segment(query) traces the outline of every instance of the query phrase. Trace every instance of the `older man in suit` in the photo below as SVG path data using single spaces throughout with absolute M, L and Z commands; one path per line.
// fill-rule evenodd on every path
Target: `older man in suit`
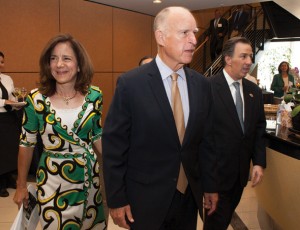
M 253 164 L 251 179 L 252 181 L 252 186 L 256 186 L 262 179 L 263 175 L 263 170 L 266 166 L 266 153 L 264 140 L 264 136 L 266 125 L 262 92 L 260 88 L 255 84 L 244 78 L 249 71 L 252 64 L 253 53 L 251 44 L 246 38 L 240 37 L 235 37 L 228 40 L 224 45 L 222 53 L 223 61 L 225 65 L 223 71 L 210 78 L 212 88 L 213 106 L 213 128 L 216 151 L 217 152 L 219 187 L 219 200 L 217 209 L 212 215 L 207 217 L 205 223 L 205 229 L 214 230 L 226 230 L 231 220 L 232 215 L 240 200 L 244 188 L 247 184 L 249 177 L 249 171 L 251 160 Z
M 223 47 L 223 45 L 224 39 L 227 33 L 228 29 L 228 23 L 226 19 L 222 17 L 221 18 L 221 13 L 219 9 L 215 9 L 215 18 L 210 21 L 210 26 L 207 32 L 207 36 L 211 37 L 210 38 L 210 54 L 212 62 L 221 52 Z
M 211 119 L 211 93 L 209 81 L 198 73 L 183 66 L 191 62 L 196 44 L 195 34 L 198 30 L 195 19 L 187 9 L 180 7 L 170 7 L 162 10 L 156 17 L 154 23 L 155 38 L 158 45 L 158 54 L 152 62 L 145 64 L 122 75 L 118 80 L 116 91 L 105 122 L 103 132 L 103 154 L 104 174 L 107 202 L 114 223 L 124 228 L 138 230 L 160 230 L 165 229 L 188 230 L 195 230 L 196 226 L 198 209 L 202 210 L 203 196 L 204 191 L 205 207 L 211 214 L 215 209 L 218 196 L 216 192 L 216 157 L 212 146 Z

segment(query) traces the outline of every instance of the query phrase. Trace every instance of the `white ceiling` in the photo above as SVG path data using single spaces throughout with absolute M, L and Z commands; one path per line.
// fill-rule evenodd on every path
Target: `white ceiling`
M 154 4 L 152 0 L 86 0 L 89 1 L 94 2 L 116 7 L 154 16 L 162 9 L 169 6 L 183 6 L 191 10 L 199 10 L 204 9 L 215 8 L 225 6 L 230 6 L 246 4 L 262 2 L 268 0 L 160 0 L 163 2 L 159 4 Z M 300 11 L 299 0 L 273 0 L 278 4 L 282 6 L 282 7 L 286 9 L 300 19 Z

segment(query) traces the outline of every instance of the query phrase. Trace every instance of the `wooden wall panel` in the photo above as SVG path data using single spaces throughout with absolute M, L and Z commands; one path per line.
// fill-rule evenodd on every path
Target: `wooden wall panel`
M 103 93 L 103 107 L 102 126 L 104 123 L 104 121 L 108 111 L 113 94 L 114 91 L 113 86 L 113 78 L 111 73 L 96 73 L 94 76 L 92 83 L 92 85 L 98 86 L 102 91 Z
M 9 74 L 12 78 L 14 82 L 14 86 L 17 87 L 22 88 L 20 87 L 25 87 L 29 93 L 32 89 L 38 88 L 37 87 L 37 83 L 39 79 L 39 74 L 37 73 L 12 73 L 10 74 Z
M 157 45 L 153 29 L 154 19 L 154 17 L 152 17 L 151 20 L 151 39 L 152 45 L 151 50 L 152 48 L 151 52 L 152 50 L 152 57 L 155 57 L 157 54 Z
M 113 51 L 112 42 L 112 7 L 102 5 L 81 0 L 62 0 L 61 5 L 60 17 L 61 23 L 61 32 L 71 34 L 83 44 L 87 50 L 92 60 L 96 72 L 112 72 L 112 49 Z
M 1 29 L 0 44 L 0 49 L 5 53 L 6 59 L 6 66 L 5 71 L 10 72 L 29 72 L 38 71 L 38 62 L 41 51 L 48 39 L 58 32 L 59 18 L 59 0 L 49 0 L 45 1 L 37 0 L 0 0 Z
M 137 66 L 140 58 L 146 55 L 150 55 L 155 56 L 157 52 L 155 40 L 153 34 L 153 17 L 146 15 L 119 9 L 108 6 L 80 0 L 0 0 L 1 29 L 0 44 L 0 50 L 5 53 L 6 67 L 4 72 L 12 77 L 16 86 L 21 87 L 25 87 L 29 90 L 37 87 L 36 83 L 39 78 L 39 67 L 38 63 L 41 51 L 49 40 L 55 35 L 61 33 L 70 33 L 84 45 L 88 52 L 91 58 L 95 68 L 95 73 L 93 84 L 99 85 L 104 94 L 104 103 L 103 118 L 105 118 L 114 92 L 117 78 L 123 73 Z
M 113 93 L 115 91 L 117 83 L 118 78 L 124 73 L 114 73 L 113 76 Z
M 151 37 L 152 33 L 151 22 L 152 17 L 147 15 L 140 14 L 120 9 L 114 8 L 113 11 L 113 62 L 113 72 L 123 72 L 138 66 L 139 61 L 143 56 L 147 55 L 151 55 L 152 50 L 151 49 L 152 42 Z

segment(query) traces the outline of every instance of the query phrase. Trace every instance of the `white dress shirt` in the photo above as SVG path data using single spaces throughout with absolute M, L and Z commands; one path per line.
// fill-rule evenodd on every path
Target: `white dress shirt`
M 224 68 L 223 71 L 224 75 L 229 87 L 235 104 L 236 104 L 236 90 L 233 84 L 235 82 L 229 75 L 225 70 Z M 245 109 L 244 102 L 243 87 L 242 83 L 242 79 L 239 79 L 241 80 L 236 81 L 240 83 L 240 91 L 243 103 L 243 118 L 244 120 Z
M 13 89 L 14 91 L 14 86 L 12 78 L 10 76 L 0 73 L 0 80 L 3 85 L 6 89 L 8 93 L 9 99 L 15 101 L 15 99 L 13 95 L 12 94 Z M 7 112 L 5 108 L 4 107 L 5 103 L 5 99 L 2 99 L 2 92 L 0 88 L 0 113 Z

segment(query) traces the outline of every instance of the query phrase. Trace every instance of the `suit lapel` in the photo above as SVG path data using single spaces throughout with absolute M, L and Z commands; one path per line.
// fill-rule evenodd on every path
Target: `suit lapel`
M 244 105 L 245 110 L 244 113 L 244 120 L 245 134 L 247 130 L 248 129 L 250 124 L 251 124 L 252 114 L 254 103 L 254 94 L 251 89 L 250 85 L 247 81 L 243 79 L 243 87 Z
M 231 92 L 227 82 L 223 73 L 222 71 L 217 77 L 216 86 L 216 90 L 213 92 L 218 94 L 220 99 L 226 107 L 230 117 L 233 119 L 234 123 L 241 131 L 242 133 L 242 127 L 241 127 L 239 119 Z
M 167 124 L 170 128 L 172 134 L 178 141 L 178 145 L 180 143 L 173 114 L 162 80 L 160 73 L 156 65 L 153 71 L 149 73 L 149 83 L 152 89 L 154 96 L 162 111 L 162 113 L 165 119 Z M 188 139 L 192 129 L 195 118 L 195 111 L 198 105 L 197 96 L 196 98 L 196 93 L 199 88 L 196 83 L 194 77 L 188 69 L 184 68 L 185 73 L 186 75 L 188 92 L 189 100 L 189 107 L 190 109 L 189 116 L 183 141 L 182 146 L 185 144 Z
M 172 110 L 163 84 L 162 78 L 158 69 L 154 61 L 153 63 L 152 61 L 153 67 L 151 72 L 149 72 L 149 76 L 148 81 L 153 92 L 153 96 L 160 107 L 163 116 L 165 120 L 167 125 L 170 129 L 172 134 L 175 138 L 177 138 L 179 144 L 180 144 L 178 135 Z
M 189 138 L 191 131 L 193 127 L 194 122 L 196 118 L 195 116 L 196 112 L 196 109 L 199 104 L 197 98 L 196 93 L 199 89 L 199 87 L 198 87 L 194 77 L 189 69 L 185 68 L 184 68 L 186 76 L 188 92 L 189 102 L 189 110 L 190 110 L 184 138 L 182 146 L 183 145 L 184 145 Z

